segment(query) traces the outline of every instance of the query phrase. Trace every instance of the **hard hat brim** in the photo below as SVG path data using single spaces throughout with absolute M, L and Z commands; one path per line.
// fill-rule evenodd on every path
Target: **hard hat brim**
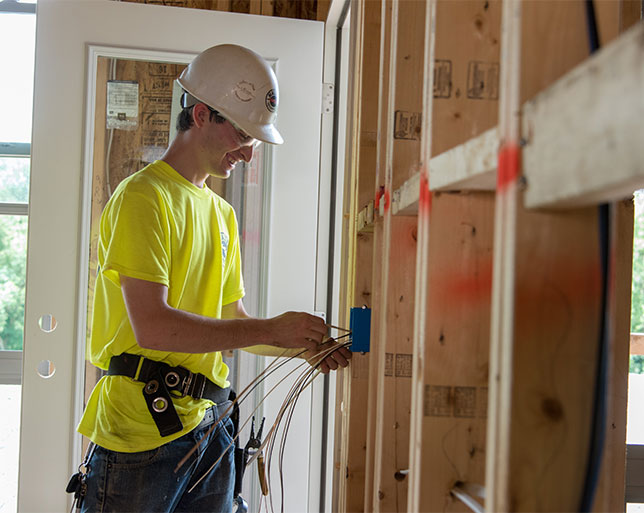
M 267 143 L 279 145 L 283 144 L 284 140 L 280 133 L 273 124 L 258 124 L 250 123 L 245 120 L 241 120 L 230 114 L 225 109 L 216 109 L 226 119 L 230 120 L 247 134 L 257 140 Z
M 243 127 L 240 127 L 245 130 L 248 134 L 256 139 L 267 143 L 279 145 L 283 144 L 284 140 L 278 130 L 272 125 L 265 125 L 263 126 L 258 126 L 254 127 L 253 126 L 254 130 L 247 130 Z

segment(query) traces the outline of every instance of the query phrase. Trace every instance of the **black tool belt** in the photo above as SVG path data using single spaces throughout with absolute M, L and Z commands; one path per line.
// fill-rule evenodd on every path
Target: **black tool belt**
M 165 363 L 149 359 L 139 355 L 124 353 L 111 358 L 107 374 L 125 376 L 144 383 L 143 394 L 147 406 L 162 437 L 171 435 L 182 430 L 183 426 L 172 402 L 172 397 L 179 397 L 190 396 L 196 399 L 207 399 L 219 405 L 229 399 L 230 389 L 221 388 L 202 374 L 192 372 L 180 366 L 173 367 Z

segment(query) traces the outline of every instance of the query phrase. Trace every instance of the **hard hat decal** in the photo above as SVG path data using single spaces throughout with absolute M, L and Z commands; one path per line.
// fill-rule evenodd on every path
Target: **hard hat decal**
M 252 83 L 245 81 L 241 81 L 236 84 L 234 91 L 235 96 L 242 102 L 248 102 L 252 101 L 255 97 L 255 87 Z
M 275 112 L 277 108 L 277 97 L 275 93 L 274 89 L 270 89 L 267 94 L 265 100 L 266 105 L 267 109 L 271 112 Z

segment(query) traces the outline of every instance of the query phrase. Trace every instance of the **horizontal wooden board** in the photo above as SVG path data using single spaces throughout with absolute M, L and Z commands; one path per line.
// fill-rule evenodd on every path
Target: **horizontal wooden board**
M 614 42 L 591 57 L 523 106 L 523 134 L 527 144 L 523 150 L 524 173 L 527 179 L 526 207 L 574 206 L 585 205 L 623 198 L 644 185 L 644 145 L 642 141 L 642 121 L 644 115 L 644 24 L 641 22 Z

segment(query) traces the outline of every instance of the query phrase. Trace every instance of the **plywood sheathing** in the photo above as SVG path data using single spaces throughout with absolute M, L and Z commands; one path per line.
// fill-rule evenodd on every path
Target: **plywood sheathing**
M 436 15 L 435 54 L 432 155 L 438 155 L 483 133 L 497 124 L 500 70 L 500 43 L 501 1 L 438 1 Z
M 391 235 L 388 295 L 390 299 L 387 310 L 382 314 L 386 316 L 385 340 L 378 340 L 384 350 L 384 366 L 383 373 L 380 377 L 383 385 L 383 405 L 377 420 L 381 427 L 382 434 L 373 450 L 381 455 L 374 460 L 379 463 L 374 469 L 374 496 L 373 511 L 405 511 L 407 504 L 407 483 L 406 472 L 409 467 L 409 439 L 411 404 L 414 292 L 409 284 L 414 282 L 417 234 L 417 218 L 409 217 L 392 217 Z
M 426 1 L 403 1 L 398 3 L 396 53 L 396 67 L 394 71 L 395 87 L 395 95 L 393 107 L 393 124 L 387 135 L 392 140 L 392 161 L 393 171 L 391 193 L 396 190 L 408 179 L 419 171 L 421 150 L 420 145 L 421 137 L 423 94 L 423 83 L 422 79 L 425 62 L 423 44 L 425 33 L 425 19 Z
M 210 10 L 215 10 L 247 14 L 254 14 L 310 20 L 325 21 L 328 13 L 328 3 L 324 0 L 121 0 L 129 2 Z M 322 1 L 322 5 L 318 6 L 318 1 Z
M 494 193 L 436 194 L 432 203 L 429 248 L 428 302 L 426 320 L 426 341 L 422 444 L 422 466 L 419 511 L 465 511 L 464 506 L 450 497 L 449 492 L 457 481 L 485 485 L 485 440 L 486 430 L 492 260 Z

